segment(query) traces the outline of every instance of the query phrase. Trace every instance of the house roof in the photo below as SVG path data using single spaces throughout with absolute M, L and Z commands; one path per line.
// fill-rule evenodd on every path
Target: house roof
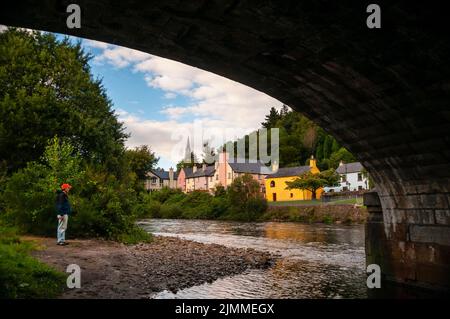
M 361 163 L 359 162 L 352 162 L 354 163 L 340 164 L 340 165 L 336 170 L 337 173 L 340 174 L 353 173 L 357 172 L 361 172 L 363 169 L 363 167 Z
M 288 176 L 297 176 L 306 172 L 310 171 L 310 166 L 299 166 L 297 167 L 291 167 L 279 168 L 277 172 L 273 174 L 267 176 L 267 178 L 290 177 Z
M 190 177 L 190 176 L 192 173 L 192 167 L 182 167 L 180 171 L 181 173 L 181 170 L 184 170 L 185 174 L 185 177 Z
M 267 166 L 262 163 L 256 162 L 258 163 L 238 163 L 234 162 L 232 163 L 228 163 L 234 172 L 241 173 L 257 174 L 261 174 L 262 169 Z
M 190 174 L 185 173 L 187 178 L 201 177 L 206 176 L 210 176 L 214 175 L 215 171 L 215 166 L 213 165 L 211 166 L 206 166 L 205 170 L 204 171 L 202 167 L 198 168 L 197 168 L 196 172 L 193 172 L 192 169 Z
M 156 170 L 151 170 L 152 173 L 158 177 L 163 180 L 169 180 L 169 171 L 165 171 L 164 169 L 154 169 Z M 174 179 L 177 179 L 177 174 L 174 170 Z

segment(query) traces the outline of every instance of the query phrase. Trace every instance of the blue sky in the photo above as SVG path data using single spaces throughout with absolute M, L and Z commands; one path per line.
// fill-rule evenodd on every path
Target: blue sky
M 93 75 L 102 79 L 108 95 L 113 102 L 116 113 L 130 135 L 125 145 L 130 148 L 145 144 L 150 146 L 160 159 L 158 166 L 167 169 L 176 165 L 183 157 L 188 136 L 195 152 L 200 155 L 203 142 L 208 141 L 210 145 L 218 146 L 231 139 L 237 138 L 258 128 L 271 107 L 281 108 L 282 103 L 260 92 L 220 76 L 181 63 L 123 47 L 95 41 L 82 39 L 82 46 L 94 56 L 90 63 Z M 78 38 L 70 37 L 75 42 Z

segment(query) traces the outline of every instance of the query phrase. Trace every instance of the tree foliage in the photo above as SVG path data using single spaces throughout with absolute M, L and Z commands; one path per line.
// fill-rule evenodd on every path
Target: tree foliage
M 148 172 L 155 167 L 159 160 L 159 159 L 151 149 L 148 145 L 142 145 L 142 146 L 131 149 L 125 151 L 126 160 L 127 164 L 131 170 L 135 173 L 139 181 L 145 180 Z
M 100 80 L 92 78 L 89 65 L 90 55 L 85 53 L 79 43 L 73 44 L 68 38 L 58 41 L 54 35 L 47 33 L 31 32 L 10 29 L 0 34 L 0 161 L 6 161 L 9 173 L 25 167 L 27 162 L 39 160 L 49 139 L 56 135 L 69 141 L 84 159 L 99 163 L 105 163 L 112 168 L 117 168 L 123 151 L 124 134 L 122 125 L 117 119 L 112 109 L 112 103 L 108 98 Z
M 286 189 L 297 189 L 310 191 L 312 194 L 312 199 L 316 199 L 317 195 L 317 190 L 326 186 L 337 186 L 339 179 L 339 175 L 335 173 L 334 169 L 330 169 L 325 171 L 315 174 L 309 171 L 302 174 L 298 177 L 292 181 L 287 181 L 286 184 L 287 185 Z

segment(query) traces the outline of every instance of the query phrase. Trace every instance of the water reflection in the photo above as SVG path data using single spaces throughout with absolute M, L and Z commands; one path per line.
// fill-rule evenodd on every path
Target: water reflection
M 233 247 L 246 247 L 281 254 L 282 258 L 272 268 L 265 270 L 251 270 L 239 275 L 220 279 L 210 284 L 206 284 L 185 289 L 175 294 L 165 291 L 154 296 L 156 298 L 366 298 L 364 239 L 364 227 L 360 225 L 356 226 L 307 224 L 293 223 L 245 223 L 216 221 L 164 220 L 146 220 L 140 225 L 156 235 L 173 236 L 205 243 L 215 243 Z

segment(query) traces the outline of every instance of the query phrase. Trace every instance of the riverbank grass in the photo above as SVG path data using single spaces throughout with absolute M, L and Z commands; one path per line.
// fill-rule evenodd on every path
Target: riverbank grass
M 328 202 L 323 202 L 320 200 L 306 200 L 290 201 L 286 201 L 268 202 L 268 205 L 276 207 L 277 206 L 307 206 L 328 205 L 363 205 L 363 199 L 362 197 L 360 198 L 356 198 L 344 199 Z
M 38 248 L 32 241 L 22 241 L 14 229 L 0 226 L 0 299 L 8 299 L 17 298 L 21 299 L 36 298 L 53 298 L 59 295 L 63 290 L 66 278 L 66 275 L 42 263 L 30 256 L 31 251 Z

